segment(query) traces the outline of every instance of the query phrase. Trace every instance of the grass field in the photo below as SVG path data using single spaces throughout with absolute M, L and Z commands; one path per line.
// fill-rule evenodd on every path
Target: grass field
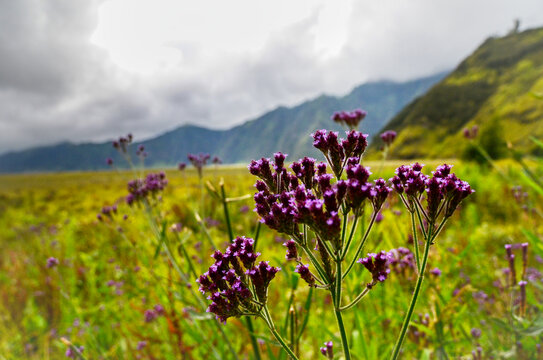
M 213 246 L 224 250 L 231 240 L 220 200 L 202 188 L 194 169 L 165 171 L 169 183 L 151 209 L 125 203 L 126 183 L 139 174 L 125 171 L 49 174 L 6 175 L 0 177 L 0 359 L 61 359 L 68 350 L 61 337 L 84 349 L 82 354 L 88 359 L 252 359 L 255 355 L 244 319 L 232 318 L 222 326 L 205 310 L 209 302 L 199 294 L 195 274 L 200 275 L 212 264 Z M 542 194 L 517 165 L 506 161 L 498 164 L 498 169 L 453 161 L 457 175 L 470 183 L 476 192 L 462 204 L 430 251 L 428 273 L 404 345 L 403 359 L 487 358 L 541 359 L 543 286 L 541 273 L 543 252 Z M 319 347 L 332 339 L 338 357 L 341 350 L 340 339 L 328 292 L 310 288 L 293 272 L 295 263 L 285 260 L 284 236 L 258 224 L 253 198 L 255 179 L 245 167 L 208 167 L 204 171 L 204 181 L 209 181 L 218 191 L 220 179 L 224 179 L 225 196 L 233 199 L 228 205 L 233 235 L 253 237 L 258 232 L 257 249 L 270 264 L 283 268 L 269 287 L 269 309 L 279 331 L 297 349 L 301 359 L 320 359 Z M 400 272 L 392 271 L 386 282 L 375 287 L 363 301 L 343 314 L 353 359 L 387 359 L 397 337 L 416 277 L 412 268 Z M 391 194 L 382 211 L 383 217 L 370 234 L 364 253 L 403 247 L 412 249 L 410 217 L 396 194 Z M 261 319 L 253 318 L 254 333 L 263 359 L 287 359 Z M 359 263 L 347 277 L 343 293 L 346 302 L 355 297 L 369 280 L 369 274 Z M 526 279 L 526 309 L 522 308 L 519 285 L 511 286 L 505 244 L 514 244 L 516 280 Z M 399 162 L 369 164 L 375 175 L 390 178 Z M 100 221 L 96 218 L 103 206 L 118 205 L 117 213 Z M 523 269 L 521 243 L 528 243 L 527 270 Z M 366 214 L 354 237 L 359 240 L 370 217 Z M 543 175 L 541 165 L 535 163 L 530 167 L 540 179 Z M 512 187 L 522 185 L 521 195 L 515 196 Z M 58 266 L 47 266 L 50 257 L 58 259 Z M 425 169 L 427 174 L 439 162 L 430 162 Z M 179 222 L 182 226 L 172 232 L 171 227 Z

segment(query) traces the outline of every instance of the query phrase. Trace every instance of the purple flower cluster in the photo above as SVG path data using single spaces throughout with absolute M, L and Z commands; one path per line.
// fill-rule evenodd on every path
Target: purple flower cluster
M 343 204 L 347 212 L 352 209 L 359 216 L 363 210 L 364 201 L 368 199 L 372 204 L 375 212 L 378 212 L 391 190 L 383 179 L 377 179 L 373 184 L 368 182 L 370 171 L 360 165 L 358 157 L 346 159 L 346 168 L 347 179 L 332 183 L 333 176 L 326 173 L 326 165 L 322 163 L 316 164 L 315 160 L 307 157 L 291 164 L 293 173 L 289 173 L 284 166 L 286 155 L 276 152 L 273 163 L 269 159 L 263 158 L 257 161 L 253 160 L 249 166 L 249 171 L 260 178 L 255 185 L 257 192 L 254 196 L 256 206 L 255 210 L 261 217 L 264 224 L 279 232 L 292 236 L 295 241 L 300 238 L 299 225 L 304 224 L 309 226 L 318 236 L 322 241 L 331 241 L 338 244 L 341 229 L 340 210 Z
M 455 174 L 450 172 L 452 166 L 446 164 L 438 166 L 430 178 L 421 172 L 423 165 L 416 163 L 410 166 L 401 166 L 396 169 L 396 176 L 390 180 L 395 190 L 401 195 L 404 203 L 410 212 L 415 211 L 415 205 L 420 202 L 421 195 L 425 192 L 427 205 L 425 213 L 429 222 L 434 223 L 442 212 L 445 218 L 450 217 L 454 212 L 462 200 L 474 192 L 468 183 L 457 178 Z M 407 197 L 407 201 L 403 196 L 404 192 Z
M 112 146 L 117 150 L 123 153 L 127 153 L 127 149 L 129 144 L 133 142 L 133 138 L 132 134 L 129 134 L 125 137 L 120 137 L 119 139 L 112 142 Z
M 337 123 L 347 126 L 350 129 L 356 129 L 361 121 L 366 117 L 367 113 L 366 111 L 359 109 L 350 112 L 346 111 L 335 112 L 332 117 L 332 120 Z
M 115 204 L 111 206 L 103 206 L 100 214 L 97 214 L 97 218 L 100 222 L 101 221 L 103 220 L 103 216 L 105 216 L 111 219 L 113 216 L 113 215 L 117 213 L 117 205 Z
M 463 134 L 466 139 L 474 139 L 477 137 L 479 128 L 478 127 L 477 125 L 474 125 L 470 128 L 464 128 L 463 130 Z
M 165 310 L 163 306 L 159 304 L 157 304 L 151 309 L 149 309 L 145 310 L 144 315 L 144 321 L 148 323 L 152 322 L 158 318 L 158 317 L 166 315 L 165 314 Z
M 48 268 L 52 268 L 57 266 L 58 264 L 59 266 L 59 260 L 57 258 L 53 257 L 49 257 L 46 262 L 46 267 Z
M 331 341 L 329 341 L 324 343 L 324 347 L 321 347 L 320 350 L 321 354 L 325 356 L 329 359 L 333 359 L 334 358 L 333 353 L 333 342 Z
M 144 145 L 140 144 L 138 147 L 137 152 L 136 150 L 136 155 L 142 159 L 146 158 L 148 155 L 148 154 L 145 150 L 145 149 Z
M 339 139 L 337 132 L 322 130 L 316 131 L 313 135 L 313 146 L 323 153 L 337 178 L 339 179 L 348 159 L 353 158 L 360 158 L 368 145 L 367 139 L 368 135 L 354 130 L 348 131 L 347 130 L 345 139 Z
M 386 146 L 390 146 L 396 138 L 397 134 L 395 131 L 391 130 L 387 130 L 380 135 L 380 137 Z
M 79 354 L 83 353 L 84 349 L 84 347 L 83 346 L 79 346 L 78 348 L 77 346 L 77 351 L 72 348 L 73 347 L 68 347 L 65 353 L 65 356 L 69 358 L 75 358 L 80 356 L 77 356 L 77 352 L 81 353 Z
M 280 268 L 270 266 L 267 261 L 262 261 L 256 264 L 256 260 L 260 254 L 254 251 L 254 240 L 250 238 L 237 237 L 228 247 L 224 254 L 217 250 L 212 256 L 216 260 L 207 272 L 200 276 L 197 281 L 200 285 L 199 291 L 210 294 L 208 298 L 212 302 L 206 311 L 216 314 L 217 319 L 224 323 L 230 317 L 238 317 L 242 315 L 255 315 L 259 313 L 260 307 L 267 302 L 267 291 L 269 284 Z
M 193 166 L 197 169 L 199 177 L 202 177 L 203 173 L 202 175 L 203 168 L 207 163 L 207 162 L 210 158 L 209 154 L 200 153 L 198 154 L 188 154 L 187 157 Z
M 291 239 L 287 241 L 282 244 L 287 248 L 286 257 L 285 255 L 286 260 L 298 260 L 298 254 L 296 244 L 297 243 L 293 240 Z
M 185 170 L 187 165 L 186 163 L 182 162 L 181 161 L 178 165 L 178 170 L 181 171 Z
M 363 265 L 372 275 L 372 282 L 365 285 L 370 289 L 379 282 L 384 282 L 390 272 L 390 267 L 389 267 L 391 255 L 385 251 L 381 251 L 381 252 L 377 254 L 373 253 L 368 253 L 366 257 L 359 259 L 357 262 Z
M 415 259 L 413 253 L 408 249 L 404 247 L 400 247 L 396 249 L 392 249 L 389 253 L 389 265 L 392 271 L 397 274 L 404 277 L 411 275 L 416 267 Z
M 149 196 L 153 196 L 164 189 L 168 182 L 164 172 L 157 173 L 151 173 L 147 175 L 145 179 L 141 179 L 131 180 L 128 184 L 128 191 L 129 193 L 126 198 L 126 201 L 129 205 L 147 198 Z
M 297 272 L 304 281 L 307 282 L 310 287 L 315 285 L 315 278 L 311 272 L 310 271 L 308 266 L 300 263 L 296 266 L 295 272 Z

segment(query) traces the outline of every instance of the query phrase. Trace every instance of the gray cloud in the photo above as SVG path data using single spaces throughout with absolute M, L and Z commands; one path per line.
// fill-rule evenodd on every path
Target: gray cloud
M 244 54 L 231 53 L 219 59 L 205 59 L 205 44 L 172 42 L 171 47 L 182 49 L 184 62 L 178 67 L 152 77 L 141 76 L 126 72 L 114 65 L 105 51 L 91 44 L 89 40 L 97 25 L 100 1 L 86 0 L 4 0 L 0 5 L 0 152 L 68 140 L 77 142 L 106 140 L 131 131 L 139 138 L 150 137 L 184 123 L 223 128 L 232 126 L 280 105 L 292 105 L 323 93 L 342 94 L 366 80 L 387 78 L 405 80 L 452 68 L 490 35 L 502 35 L 511 27 L 515 18 L 521 18 L 524 27 L 543 25 L 543 4 L 540 0 L 510 1 L 446 1 L 415 0 L 407 3 L 394 1 L 368 2 L 354 2 L 350 17 L 346 18 L 348 29 L 347 41 L 337 54 L 323 59 L 314 45 L 317 36 L 314 28 L 319 16 L 318 9 L 296 23 L 262 40 L 262 46 Z

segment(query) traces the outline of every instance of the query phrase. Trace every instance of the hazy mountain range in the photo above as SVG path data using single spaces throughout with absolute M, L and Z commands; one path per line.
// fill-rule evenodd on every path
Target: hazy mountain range
M 188 153 L 204 152 L 219 157 L 226 163 L 247 163 L 252 159 L 272 156 L 274 152 L 281 151 L 288 154 L 291 161 L 307 155 L 318 156 L 317 152 L 313 149 L 310 134 L 319 129 L 343 130 L 329 119 L 335 111 L 361 108 L 369 112 L 361 127 L 362 131 L 371 135 L 377 134 L 393 116 L 414 99 L 423 94 L 435 84 L 445 77 L 446 73 L 440 73 L 435 75 L 406 82 L 379 81 L 367 83 L 354 88 L 347 96 L 337 97 L 324 95 L 291 108 L 279 107 L 243 124 L 227 130 L 214 130 L 192 125 L 185 125 L 152 139 L 139 142 L 135 133 L 135 144 L 143 144 L 149 155 L 145 163 L 150 166 L 173 166 L 180 162 L 186 162 Z M 17 152 L 6 153 L 0 156 L 0 172 L 91 170 L 106 168 L 105 158 L 111 157 L 119 164 L 123 163 L 110 142 L 78 144 L 66 142 L 55 145 L 40 147 Z M 136 152 L 136 146 L 131 146 L 131 153 Z M 116 135 L 126 134 L 112 134 L 112 138 Z

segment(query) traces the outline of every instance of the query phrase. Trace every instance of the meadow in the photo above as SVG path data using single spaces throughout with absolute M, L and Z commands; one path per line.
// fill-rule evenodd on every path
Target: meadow
M 197 277 L 211 267 L 214 248 L 224 250 L 235 235 L 257 238 L 255 246 L 265 260 L 281 269 L 268 288 L 268 307 L 278 331 L 300 359 L 324 359 L 319 349 L 326 342 L 333 341 L 335 358 L 341 358 L 341 340 L 333 313 L 328 310 L 333 300 L 328 292 L 307 285 L 294 270 L 297 263 L 284 257 L 286 236 L 260 224 L 254 209 L 255 177 L 244 167 L 210 165 L 204 168 L 202 182 L 194 168 L 164 171 L 169 182 L 148 207 L 138 203 L 126 205 L 127 181 L 155 170 L 116 171 L 48 174 L 4 175 L 0 177 L 0 359 L 60 359 L 66 356 L 98 359 L 288 359 L 262 319 L 229 318 L 223 325 L 205 310 L 210 303 L 198 291 Z M 517 163 L 507 159 L 491 166 L 448 159 L 457 175 L 477 191 L 459 206 L 430 250 L 426 278 L 405 339 L 401 359 L 542 359 L 543 318 L 541 314 L 543 297 L 542 268 L 543 256 L 541 190 Z M 401 326 L 417 276 L 412 267 L 393 267 L 386 281 L 374 287 L 364 299 L 343 315 L 353 359 L 380 359 L 389 357 Z M 362 254 L 403 247 L 414 250 L 410 218 L 396 193 L 388 196 Z M 355 264 L 342 289 L 345 301 L 354 299 L 371 277 L 363 265 Z M 400 161 L 367 163 L 376 177 L 391 178 Z M 370 217 L 368 208 L 354 234 L 354 242 L 361 237 Z M 542 164 L 535 162 L 527 164 L 536 178 L 543 178 Z M 426 174 L 444 161 L 426 161 Z M 512 244 L 513 268 L 504 246 Z M 116 205 L 116 211 L 101 213 L 104 206 Z M 516 281 L 511 283 L 511 270 L 516 272 Z M 517 281 L 527 280 L 522 290 Z

